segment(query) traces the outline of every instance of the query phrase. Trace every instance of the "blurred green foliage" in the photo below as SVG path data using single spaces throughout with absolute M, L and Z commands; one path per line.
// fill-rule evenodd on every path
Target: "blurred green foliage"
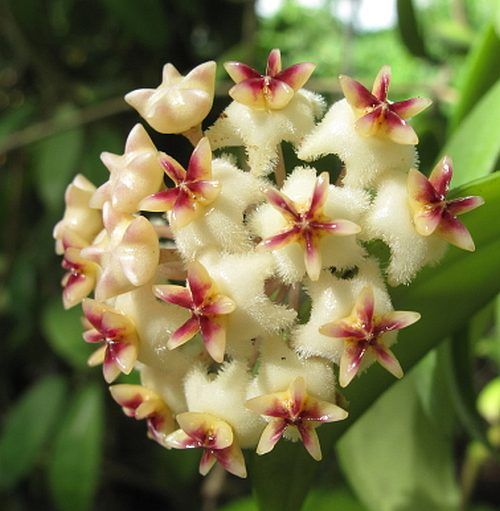
M 0 360 L 0 508 L 7 511 L 38 510 L 216 509 L 216 500 L 226 504 L 225 511 L 257 510 L 248 481 L 227 480 L 214 499 L 197 474 L 197 452 L 166 452 L 145 437 L 144 425 L 126 418 L 106 394 L 100 371 L 85 366 L 89 350 L 80 338 L 79 310 L 63 311 L 58 287 L 62 272 L 53 253 L 52 227 L 62 214 L 64 189 L 78 171 L 100 185 L 108 175 L 98 157 L 103 150 L 121 154 L 126 135 L 138 118 L 120 98 L 131 89 L 158 84 L 163 63 L 172 62 L 183 72 L 206 59 L 241 59 L 261 69 L 270 48 L 281 47 L 285 64 L 308 59 L 319 64 L 310 86 L 334 100 L 340 93 L 335 77 L 342 71 L 369 84 L 380 66 L 389 62 L 393 68 L 393 99 L 420 94 L 434 98 L 434 107 L 414 122 L 421 141 L 419 148 L 422 169 L 427 172 L 445 148 L 454 158 L 457 170 L 454 183 L 461 186 L 498 168 L 500 132 L 491 129 L 491 120 L 499 119 L 499 39 L 494 0 L 437 0 L 425 2 L 398 1 L 399 25 L 388 29 L 366 32 L 354 19 L 341 21 L 331 13 L 340 1 L 326 0 L 317 9 L 287 0 L 272 17 L 258 18 L 253 0 L 21 0 L 0 0 L 0 222 L 0 326 L 3 355 Z M 499 307 L 487 306 L 475 320 L 464 341 L 470 349 L 456 353 L 455 344 L 428 355 L 403 384 L 393 387 L 345 436 L 339 448 L 340 465 L 330 453 L 321 464 L 319 474 L 306 475 L 306 465 L 297 463 L 290 510 L 299 505 L 309 487 L 300 485 L 310 477 L 315 486 L 303 510 L 401 511 L 415 509 L 453 510 L 470 502 L 472 511 L 487 510 L 498 506 L 499 467 L 487 456 L 478 463 L 465 452 L 474 433 L 466 424 L 472 415 L 485 435 L 491 426 L 473 409 L 478 390 L 500 369 Z M 498 258 L 491 254 L 498 228 L 479 210 L 473 219 L 484 263 L 459 260 L 453 250 L 445 263 L 449 271 L 429 270 L 438 280 L 419 280 L 420 297 L 397 290 L 394 300 L 409 303 L 441 290 L 440 304 L 456 293 L 456 275 L 468 274 L 460 283 L 475 305 L 494 292 L 499 280 Z M 155 143 L 178 159 L 186 156 L 190 146 L 186 142 L 152 133 Z M 498 210 L 498 179 L 489 178 L 491 201 L 489 212 Z M 267 491 L 278 496 L 278 474 L 263 474 Z M 437 342 L 426 337 L 421 348 L 409 352 L 413 363 Z M 465 307 L 452 313 L 454 327 L 465 322 L 471 309 Z M 441 359 L 461 361 L 459 374 L 444 371 Z M 383 420 L 395 410 L 401 411 L 398 421 L 385 426 Z M 213 110 L 218 113 L 228 100 L 220 94 Z M 435 303 L 421 303 L 432 318 Z M 399 462 L 400 454 L 408 453 L 403 471 Z M 371 435 L 377 435 L 377 442 L 362 444 Z M 467 387 L 454 385 L 457 379 L 469 382 Z M 463 300 L 449 301 L 455 307 L 463 307 Z M 460 470 L 473 476 L 453 477 Z

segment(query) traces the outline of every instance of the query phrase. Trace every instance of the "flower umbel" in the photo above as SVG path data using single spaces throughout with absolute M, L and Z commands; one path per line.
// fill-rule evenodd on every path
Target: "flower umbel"
M 413 219 L 417 232 L 423 236 L 429 236 L 434 233 L 451 244 L 468 251 L 475 251 L 475 246 L 469 231 L 456 217 L 482 205 L 484 201 L 480 196 L 472 196 L 448 200 L 446 198 L 453 172 L 451 159 L 445 156 L 435 167 L 428 178 L 415 169 L 410 169 L 408 177 L 408 191 L 410 204 L 413 214 Z
M 345 75 L 339 77 L 342 89 L 348 102 L 358 115 L 355 126 L 360 133 L 365 136 L 381 135 L 387 137 L 396 143 L 414 145 L 418 143 L 418 138 L 414 130 L 405 120 L 416 115 L 431 105 L 431 100 L 424 98 L 414 98 L 397 102 L 392 102 L 387 99 L 388 90 L 391 76 L 390 66 L 383 66 L 375 79 L 371 93 L 362 84 Z
M 282 70 L 281 61 L 281 54 L 279 49 L 272 49 L 268 56 L 265 75 L 261 74 L 253 68 L 240 62 L 226 62 L 224 66 L 229 75 L 236 83 L 228 93 L 236 101 L 258 110 L 279 110 L 287 106 L 293 97 L 295 92 L 301 88 L 308 80 L 316 66 L 308 62 L 296 64 Z
M 342 387 L 346 387 L 358 372 L 364 357 L 368 353 L 373 354 L 378 362 L 393 375 L 398 378 L 403 377 L 403 370 L 391 350 L 387 348 L 384 342 L 384 334 L 404 328 L 414 323 L 420 319 L 420 313 L 408 311 L 392 311 L 379 317 L 375 315 L 375 305 L 372 287 L 367 286 L 363 289 L 358 297 L 350 315 L 343 319 L 326 324 L 320 327 L 320 333 L 327 336 L 343 339 L 345 344 L 344 350 L 340 361 L 339 382 Z
M 270 51 L 264 75 L 239 61 L 224 64 L 235 84 L 229 92 L 232 100 L 212 126 L 201 126 L 213 103 L 216 63 L 208 61 L 182 76 L 172 64 L 165 65 L 160 87 L 133 91 L 125 98 L 156 131 L 186 136 L 194 146 L 187 168 L 156 146 L 143 126 L 135 125 L 126 140 L 124 155 L 105 153 L 100 157 L 110 172 L 107 181 L 97 188 L 79 174 L 67 188 L 65 214 L 54 230 L 57 253 L 63 255 L 63 304 L 68 308 L 83 302 L 84 340 L 100 346 L 89 359 L 89 365 L 102 364 L 106 383 L 136 370 L 142 385 L 119 384 L 109 388 L 126 415 L 147 421 L 148 435 L 166 449 L 202 448 L 199 472 L 205 476 L 217 462 L 230 474 L 247 477 L 242 449 L 256 449 L 259 455 L 269 453 L 281 438 L 301 442 L 313 459 L 320 460 L 322 455 L 316 427 L 347 418 L 337 380 L 343 388 L 375 361 L 399 379 L 404 374 L 391 349 L 399 331 L 420 319 L 418 312 L 394 311 L 389 286 L 410 283 L 420 269 L 440 259 L 449 243 L 473 251 L 472 236 L 456 217 L 484 203 L 480 196 L 447 200 L 452 171 L 450 158 L 443 159 L 427 178 L 418 171 L 417 136 L 406 121 L 429 106 L 430 100 L 418 98 L 392 103 L 387 96 L 391 72 L 387 65 L 380 70 L 371 91 L 346 75 L 339 78 L 346 98 L 336 102 L 321 119 L 327 102 L 318 94 L 303 88 L 316 66 L 307 62 L 282 69 L 279 49 Z M 339 156 L 343 166 L 340 176 L 303 164 L 328 154 Z M 378 262 L 379 242 L 389 246 L 388 264 Z M 287 162 L 290 150 L 296 150 L 298 163 Z M 244 151 L 227 152 L 230 147 L 243 147 Z M 173 152 L 183 148 L 172 144 Z
M 271 419 L 262 434 L 257 449 L 257 454 L 265 454 L 272 450 L 284 433 L 291 429 L 296 431 L 308 452 L 317 461 L 321 460 L 322 455 L 318 437 L 315 429 L 321 424 L 345 419 L 348 413 L 337 405 L 317 399 L 307 393 L 305 380 L 301 377 L 297 377 L 289 386 L 287 390 L 253 398 L 246 402 L 246 406 L 257 413 Z

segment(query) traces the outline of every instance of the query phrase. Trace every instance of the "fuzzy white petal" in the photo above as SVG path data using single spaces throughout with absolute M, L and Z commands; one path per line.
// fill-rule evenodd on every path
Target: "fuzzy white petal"
M 345 99 L 335 103 L 315 129 L 308 135 L 299 149 L 298 154 L 299 158 L 307 161 L 315 159 L 328 154 L 337 154 L 345 164 L 346 172 L 343 182 L 346 186 L 361 187 L 374 186 L 385 172 L 397 170 L 405 172 L 411 167 L 416 165 L 417 155 L 414 146 L 397 144 L 389 139 L 376 137 L 365 137 L 359 134 L 354 127 L 355 117 L 351 108 Z
M 229 423 L 233 428 L 241 447 L 252 447 L 256 445 L 265 423 L 260 417 L 245 407 L 246 394 L 248 386 L 251 380 L 251 376 L 244 363 L 233 361 L 222 366 L 216 375 L 207 373 L 206 367 L 198 364 L 190 371 L 185 380 L 185 393 L 189 411 L 209 413 Z
M 413 279 L 420 268 L 427 264 L 436 262 L 443 256 L 447 246 L 445 241 L 435 236 L 422 236 L 417 233 L 413 224 L 408 200 L 407 185 L 407 176 L 397 173 L 393 173 L 379 187 L 375 200 L 366 220 L 364 235 L 367 239 L 381 239 L 388 245 L 391 251 L 391 259 L 387 272 L 390 285 L 407 284 Z
M 208 206 L 205 213 L 194 220 L 184 227 L 174 230 L 177 249 L 186 260 L 193 260 L 200 250 L 213 249 L 236 253 L 247 251 L 252 247 L 249 234 L 243 223 L 243 213 L 249 205 L 260 200 L 262 195 L 260 190 L 261 182 L 253 176 L 240 170 L 226 158 L 219 158 L 212 161 L 212 179 L 219 182 L 221 186 L 221 190 L 215 201 Z
M 269 111 L 255 110 L 235 101 L 230 104 L 216 122 L 206 133 L 214 149 L 231 146 L 245 146 L 248 156 L 248 163 L 251 171 L 254 175 L 261 176 L 270 173 L 273 169 L 278 157 L 277 146 L 284 140 L 297 146 L 303 138 L 314 126 L 314 121 L 322 112 L 324 108 L 324 102 L 321 97 L 304 89 L 299 89 L 285 109 Z

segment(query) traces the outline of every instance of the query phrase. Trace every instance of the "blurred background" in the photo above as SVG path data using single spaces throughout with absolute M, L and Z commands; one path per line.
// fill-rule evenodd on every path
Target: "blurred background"
M 249 482 L 224 477 L 219 471 L 204 481 L 197 475 L 198 452 L 167 452 L 146 438 L 144 424 L 126 418 L 109 396 L 99 368 L 89 369 L 85 362 L 92 350 L 81 339 L 80 308 L 62 311 L 59 283 L 63 272 L 53 250 L 52 227 L 62 215 L 64 189 L 78 171 L 98 185 L 107 179 L 107 171 L 98 158 L 102 150 L 122 154 L 126 135 L 139 118 L 122 100 L 124 94 L 138 87 L 157 87 L 164 63 L 171 62 L 183 73 L 205 60 L 241 60 L 263 71 L 269 49 L 280 47 L 285 66 L 305 60 L 318 63 L 308 88 L 324 94 L 330 103 L 340 97 L 337 74 L 348 74 L 369 86 L 382 64 L 392 65 L 391 99 L 398 100 L 422 94 L 434 100 L 432 108 L 413 122 L 420 139 L 419 150 L 422 168 L 428 171 L 446 143 L 483 96 L 491 91 L 500 74 L 499 20 L 496 0 L 95 0 L 0 0 L 0 280 L 0 424 L 0 509 L 8 511 L 41 510 L 77 511 L 96 510 L 253 510 Z M 326 456 L 306 509 L 352 511 L 438 511 L 455 510 L 492 511 L 500 509 L 500 469 L 463 418 L 463 404 L 450 396 L 449 380 L 442 376 L 439 350 L 429 355 L 401 384 L 395 385 L 341 442 L 336 455 Z M 500 418 L 499 389 L 486 389 L 494 398 L 484 397 L 484 386 L 499 371 L 500 337 L 496 323 L 500 307 L 492 304 L 476 318 L 472 346 L 475 359 L 470 399 L 475 407 L 480 390 L 487 405 L 479 407 L 484 427 L 497 428 Z M 178 137 L 152 134 L 156 145 L 183 161 L 190 145 Z M 228 102 L 229 81 L 221 65 L 212 121 Z M 396 424 L 386 424 L 381 417 L 401 408 L 411 410 Z M 382 440 L 368 448 L 360 445 L 366 427 Z

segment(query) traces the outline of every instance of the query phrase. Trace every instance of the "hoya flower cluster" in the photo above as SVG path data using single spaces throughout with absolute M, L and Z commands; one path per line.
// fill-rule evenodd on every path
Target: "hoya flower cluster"
M 326 114 L 323 98 L 303 88 L 316 67 L 309 62 L 282 68 L 279 49 L 270 51 L 264 75 L 240 62 L 226 62 L 225 69 L 235 83 L 229 93 L 233 100 L 213 125 L 203 131 L 200 125 L 212 108 L 216 65 L 208 61 L 183 76 L 170 64 L 164 66 L 162 83 L 155 89 L 140 89 L 127 94 L 126 99 L 153 129 L 165 134 L 185 135 L 194 144 L 190 161 L 179 161 L 158 149 L 141 123 L 131 129 L 122 155 L 103 153 L 101 159 L 109 171 L 109 180 L 97 188 L 80 174 L 67 188 L 65 217 L 55 226 L 56 251 L 64 257 L 63 299 L 66 307 L 82 305 L 85 327 L 84 340 L 98 346 L 88 363 L 103 365 L 104 380 L 111 385 L 121 373 L 140 372 L 141 385 L 113 384 L 110 392 L 127 416 L 145 420 L 149 436 L 167 449 L 201 448 L 200 472 L 205 475 L 216 462 L 240 478 L 247 474 L 242 449 L 256 449 L 259 454 L 269 453 L 280 439 L 300 441 L 314 459 L 322 459 L 316 428 L 346 418 L 348 412 L 339 406 L 336 380 L 344 388 L 375 361 L 399 379 L 404 373 L 391 349 L 399 331 L 420 319 L 417 311 L 394 311 L 386 285 L 408 284 L 422 266 L 439 260 L 449 243 L 466 250 L 475 250 L 472 238 L 457 216 L 483 203 L 478 197 L 447 200 L 453 163 L 445 157 L 427 177 L 417 170 L 416 135 L 407 120 L 428 107 L 431 101 L 419 98 L 396 102 L 388 100 L 390 69 L 383 66 L 370 91 L 349 76 L 339 77 L 345 98 L 333 104 Z M 328 172 L 317 173 L 313 162 L 325 154 L 337 154 L 345 166 L 340 178 L 333 184 Z M 390 261 L 384 273 L 367 248 L 372 240 L 383 240 L 391 251 Z M 287 169 L 281 148 L 282 141 L 291 143 L 303 165 Z M 240 163 L 224 149 L 243 145 L 247 158 Z M 311 314 L 298 314 L 308 302 Z

